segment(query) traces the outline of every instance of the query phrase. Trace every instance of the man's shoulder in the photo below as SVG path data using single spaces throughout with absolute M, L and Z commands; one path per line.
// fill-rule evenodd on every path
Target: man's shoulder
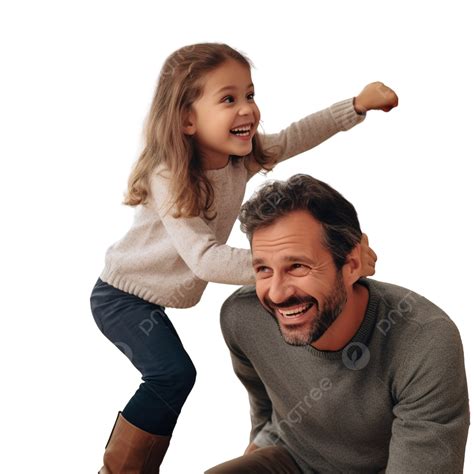
M 221 310 L 221 314 L 227 314 L 236 311 L 240 312 L 244 309 L 248 310 L 253 308 L 260 309 L 261 305 L 259 301 L 256 293 L 256 289 L 255 285 L 247 285 L 239 288 L 226 299 L 222 306 Z
M 380 361 L 387 370 L 393 400 L 397 403 L 404 399 L 417 400 L 421 402 L 407 404 L 406 409 L 410 410 L 422 405 L 423 395 L 426 402 L 437 398 L 440 402 L 453 394 L 452 383 L 465 383 L 463 346 L 460 333 L 454 321 L 437 305 L 415 291 L 400 286 L 368 279 L 371 293 L 377 296 L 378 303 L 376 324 L 373 337 L 374 343 L 371 347 L 371 356 Z M 437 391 L 439 395 L 429 395 Z
M 241 321 L 246 321 L 251 322 L 256 320 L 258 315 L 262 313 L 266 313 L 257 296 L 255 285 L 247 285 L 242 287 L 241 287 L 229 296 L 222 305 L 221 312 L 221 326 L 224 327 L 232 324 L 233 327 L 236 320 Z
M 253 285 L 246 285 L 242 286 L 235 291 L 228 297 L 226 301 L 232 300 L 235 299 L 244 299 L 249 298 L 256 297 L 256 287 L 253 283 Z
M 430 332 L 441 333 L 449 327 L 457 333 L 457 328 L 455 324 L 445 311 L 428 299 L 417 292 L 402 286 L 370 279 L 365 279 L 361 283 L 365 284 L 369 289 L 371 301 L 376 302 L 377 321 L 376 325 L 378 330 L 383 333 L 388 331 L 405 336 L 410 333 L 414 336 L 422 329 L 432 328 Z

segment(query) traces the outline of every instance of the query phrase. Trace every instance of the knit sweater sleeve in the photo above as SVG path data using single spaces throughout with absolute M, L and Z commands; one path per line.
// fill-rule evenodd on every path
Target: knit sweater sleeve
M 400 372 L 401 376 L 394 383 L 395 404 L 393 409 L 394 419 L 392 426 L 392 437 L 390 443 L 388 464 L 386 470 L 386 474 L 419 472 L 442 473 L 463 473 L 464 454 L 469 425 L 469 405 L 462 344 L 457 328 L 452 321 L 438 319 L 422 326 L 407 350 L 404 364 Z
M 234 331 L 235 321 L 241 319 L 240 311 L 245 311 L 246 309 L 241 307 L 232 295 L 223 305 L 221 311 L 221 328 L 224 339 L 229 349 L 233 368 L 235 373 L 248 392 L 250 407 L 251 428 L 250 441 L 255 443 L 260 447 L 264 447 L 272 444 L 270 429 L 271 425 L 272 407 L 272 403 L 267 393 L 266 388 L 249 360 L 241 349 Z
M 179 255 L 196 277 L 204 281 L 227 284 L 249 284 L 254 283 L 255 279 L 251 261 L 251 250 L 232 247 L 218 241 L 214 232 L 202 217 L 173 217 L 175 208 L 170 205 L 169 188 L 169 180 L 162 176 L 154 176 L 153 197 L 157 211 L 165 229 L 171 240 L 174 247 Z
M 278 133 L 262 135 L 263 148 L 269 151 L 273 151 L 277 153 L 277 163 L 309 150 L 320 144 L 340 131 L 347 131 L 364 120 L 366 115 L 357 113 L 354 108 L 353 103 L 353 97 L 336 103 L 327 108 L 312 114 L 292 124 Z M 249 179 L 260 169 L 255 165 L 255 169 L 249 172 Z
M 274 444 L 273 426 L 271 421 L 272 411 L 272 405 L 267 393 L 264 385 L 252 365 L 246 358 L 229 348 L 231 355 L 232 365 L 235 373 L 248 392 L 250 407 L 251 430 L 249 440 L 260 447 L 266 447 Z

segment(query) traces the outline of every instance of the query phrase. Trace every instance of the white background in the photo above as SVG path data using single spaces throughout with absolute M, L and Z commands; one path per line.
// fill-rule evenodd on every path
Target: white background
M 100 467 L 103 449 L 116 416 L 138 387 L 141 377 L 125 357 L 99 331 L 90 315 L 89 294 L 102 268 L 106 248 L 123 235 L 132 221 L 133 209 L 120 205 L 130 170 L 140 151 L 142 128 L 162 63 L 172 51 L 187 44 L 205 41 L 225 42 L 249 55 L 256 66 L 253 76 L 265 131 L 276 132 L 305 115 L 356 94 L 368 83 L 379 79 L 396 90 L 400 98 L 400 107 L 389 113 L 371 112 L 363 124 L 278 167 L 270 177 L 285 179 L 297 172 L 306 172 L 332 184 L 356 206 L 363 227 L 379 257 L 376 278 L 401 285 L 423 294 L 444 309 L 457 324 L 463 339 L 467 373 L 472 393 L 474 355 L 472 329 L 472 184 L 473 36 L 467 2 L 389 2 L 373 1 L 201 2 L 104 1 L 2 2 L 0 15 L 1 72 L 0 76 L 2 261 L 2 389 L 1 394 L 2 472 L 93 473 Z M 241 454 L 247 443 L 249 428 L 247 395 L 233 374 L 218 322 L 220 304 L 236 287 L 210 284 L 198 307 L 168 312 L 197 368 L 199 377 L 179 420 L 162 473 L 198 473 L 219 462 Z M 229 243 L 244 247 L 248 244 L 236 225 Z M 468 443 L 465 466 L 467 472 L 474 470 L 474 448 Z M 263 179 L 259 176 L 249 183 L 247 197 Z

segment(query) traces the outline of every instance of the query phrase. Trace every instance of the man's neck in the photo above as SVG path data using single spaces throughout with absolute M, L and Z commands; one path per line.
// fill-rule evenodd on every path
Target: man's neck
M 312 343 L 312 346 L 319 350 L 328 351 L 337 351 L 342 349 L 353 337 L 357 332 L 364 319 L 367 308 L 369 297 L 369 290 L 363 285 L 356 283 L 353 287 L 352 291 L 348 294 L 348 298 L 346 303 L 344 309 L 323 335 L 316 341 Z

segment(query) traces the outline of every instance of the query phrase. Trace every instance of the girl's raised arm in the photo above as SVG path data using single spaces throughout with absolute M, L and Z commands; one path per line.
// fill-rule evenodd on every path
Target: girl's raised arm
M 276 163 L 279 163 L 287 159 L 309 150 L 314 147 L 320 144 L 340 131 L 346 131 L 364 120 L 366 114 L 358 114 L 355 109 L 353 103 L 354 99 L 351 98 L 334 104 L 327 108 L 309 115 L 275 134 L 265 134 L 261 136 L 264 149 L 278 152 Z M 249 178 L 255 173 L 251 172 Z
M 382 110 L 387 112 L 398 105 L 398 98 L 395 92 L 381 82 L 373 82 L 364 87 L 358 96 L 338 102 L 325 109 L 314 113 L 292 124 L 278 133 L 274 134 L 265 134 L 261 136 L 264 149 L 278 150 L 277 163 L 309 150 L 341 131 L 346 131 L 364 120 L 367 110 Z M 251 163 L 248 179 L 260 169 L 255 163 Z

